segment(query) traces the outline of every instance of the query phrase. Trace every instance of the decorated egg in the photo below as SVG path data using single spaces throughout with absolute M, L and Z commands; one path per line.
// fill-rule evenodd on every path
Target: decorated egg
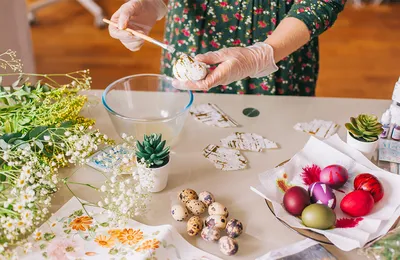
M 374 200 L 372 195 L 368 192 L 363 190 L 356 190 L 347 194 L 342 200 L 340 204 L 340 207 L 343 212 L 353 217 L 359 217 L 364 216 L 370 213 L 373 208 L 374 204 Z
M 213 203 L 214 201 L 215 203 L 215 199 L 214 197 L 212 193 L 211 195 L 211 193 L 207 191 L 204 191 L 199 194 L 199 200 L 204 203 L 206 207 L 207 207 Z
M 208 73 L 206 64 L 199 62 L 195 60 L 191 57 L 186 54 L 181 54 L 181 56 L 177 59 L 173 65 L 173 73 L 175 78 L 181 81 L 185 81 L 189 80 L 192 81 L 196 81 L 204 79 Z
M 201 237 L 206 241 L 210 241 L 215 242 L 219 240 L 220 238 L 220 230 L 216 228 L 212 227 L 204 227 L 201 233 Z
M 221 252 L 226 255 L 230 256 L 236 254 L 239 248 L 238 243 L 234 239 L 227 236 L 223 236 L 225 237 L 221 237 L 219 241 L 219 247 Z
M 322 182 L 329 185 L 330 186 L 334 189 L 338 189 L 342 187 L 346 182 L 348 179 L 348 174 L 347 170 L 343 166 L 337 165 L 330 165 L 322 169 L 322 170 L 320 174 L 320 182 Z
M 205 206 L 201 201 L 197 200 L 191 200 L 186 203 L 187 210 L 188 209 L 193 215 L 197 216 L 200 215 L 206 211 L 206 207 Z
M 357 175 L 355 179 L 354 180 L 354 189 L 357 190 L 363 190 L 368 192 L 371 193 L 375 203 L 379 201 L 383 198 L 384 194 L 384 189 L 381 183 L 380 182 L 374 175 L 366 173 L 362 173 L 362 174 Z
M 198 199 L 198 195 L 197 194 L 194 190 L 190 189 L 183 189 L 178 195 L 178 197 L 182 203 L 186 204 L 189 200 L 196 200 Z
M 316 182 L 312 184 L 311 184 L 308 189 L 310 198 L 311 199 L 311 203 L 315 203 L 322 204 L 326 205 L 331 208 L 334 209 L 336 205 L 336 197 L 331 187 L 328 185 L 324 183 L 320 182 Z
M 235 219 L 230 219 L 226 225 L 226 232 L 229 237 L 234 238 L 238 237 L 243 231 L 243 225 L 239 220 Z
M 173 218 L 177 221 L 181 221 L 185 220 L 188 216 L 189 215 L 187 209 L 184 207 L 180 205 L 173 205 L 171 209 L 171 214 Z
M 209 215 L 221 215 L 227 217 L 228 217 L 229 213 L 226 207 L 220 203 L 216 202 L 214 202 L 208 207 L 208 211 Z
M 329 207 L 325 205 L 321 204 L 311 204 L 304 209 L 301 215 L 301 218 L 304 225 L 311 228 L 320 229 L 325 230 L 323 229 L 328 229 L 334 226 L 336 222 L 336 216 L 333 210 Z
M 203 225 L 202 220 L 197 216 L 193 216 L 188 220 L 187 225 L 187 232 L 189 236 L 195 236 L 200 233 L 201 229 L 202 231 Z
M 221 215 L 211 215 L 207 217 L 205 221 L 205 225 L 209 227 L 214 227 L 219 229 L 223 229 L 226 227 L 227 221 L 225 217 Z
M 299 186 L 295 186 L 290 188 L 285 192 L 285 194 L 283 198 L 283 205 L 286 210 L 292 215 L 297 216 L 301 215 L 302 212 L 304 208 L 310 204 L 310 198 L 307 191 L 303 188 Z

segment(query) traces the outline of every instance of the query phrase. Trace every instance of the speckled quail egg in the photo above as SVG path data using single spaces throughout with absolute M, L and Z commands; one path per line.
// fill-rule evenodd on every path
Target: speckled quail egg
M 186 54 L 181 54 L 179 58 L 177 59 L 173 65 L 173 74 L 175 78 L 181 81 L 185 81 L 189 80 L 192 81 L 196 81 L 201 80 L 205 78 L 208 72 L 207 69 L 207 65 L 201 62 L 199 62 L 195 60 L 191 57 Z
M 207 207 L 213 203 L 214 201 L 215 203 L 215 199 L 214 197 L 212 193 L 211 195 L 211 193 L 207 191 L 202 191 L 204 192 L 199 193 L 199 200 L 205 204 L 206 206 Z
M 229 237 L 234 238 L 238 237 L 243 231 L 243 225 L 239 220 L 235 219 L 230 219 L 226 225 L 226 232 Z
M 195 236 L 200 233 L 201 229 L 202 231 L 203 224 L 201 218 L 197 216 L 193 216 L 188 220 L 187 227 L 187 232 L 189 236 Z
M 219 240 L 220 238 L 220 230 L 216 228 L 212 227 L 204 227 L 201 233 L 201 237 L 206 241 L 210 241 L 215 242 Z
M 178 197 L 182 203 L 186 204 L 188 201 L 192 200 L 196 200 L 198 199 L 198 195 L 197 194 L 194 190 L 190 189 L 183 189 L 178 195 Z
M 208 207 L 208 211 L 209 215 L 221 215 L 227 217 L 228 217 L 229 214 L 227 208 L 223 205 L 221 203 L 215 202 Z
M 236 254 L 239 248 L 238 243 L 234 239 L 227 236 L 223 236 L 225 237 L 221 237 L 219 241 L 219 247 L 221 252 L 226 255 L 230 256 Z
M 209 215 L 205 221 L 205 225 L 209 227 L 214 227 L 219 229 L 223 229 L 226 227 L 227 221 L 225 217 L 221 215 L 211 215 L 210 217 Z
M 189 215 L 188 210 L 184 207 L 180 205 L 175 205 L 171 207 L 171 214 L 173 218 L 177 221 L 182 221 L 186 219 Z
M 186 203 L 186 207 L 193 215 L 197 216 L 202 214 L 206 211 L 206 207 L 205 206 L 201 201 L 197 200 L 191 200 Z

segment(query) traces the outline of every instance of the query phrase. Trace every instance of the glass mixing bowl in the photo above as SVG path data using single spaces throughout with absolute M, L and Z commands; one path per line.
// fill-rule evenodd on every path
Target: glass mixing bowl
M 172 86 L 173 79 L 165 75 L 149 74 L 140 74 L 122 78 L 110 84 L 103 93 L 102 98 L 102 102 L 108 113 L 115 129 L 121 137 L 123 133 L 133 136 L 138 140 L 143 140 L 143 134 L 148 135 L 152 133 L 161 133 L 169 145 L 173 144 L 178 138 L 188 114 L 190 108 L 193 102 L 193 93 L 190 91 L 182 91 L 178 90 Z

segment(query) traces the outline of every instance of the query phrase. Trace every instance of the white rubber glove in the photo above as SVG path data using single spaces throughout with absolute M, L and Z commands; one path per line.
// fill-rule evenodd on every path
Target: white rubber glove
M 195 57 L 196 60 L 209 64 L 219 64 L 216 69 L 210 72 L 204 80 L 197 81 L 175 82 L 174 86 L 181 89 L 202 90 L 207 90 L 220 85 L 227 85 L 231 83 L 248 77 L 255 78 L 264 77 L 278 70 L 274 60 L 274 50 L 270 45 L 264 42 L 260 42 L 248 47 L 238 47 L 226 48 L 213 52 L 209 52 L 204 54 L 200 54 Z
M 167 7 L 163 0 L 131 0 L 121 6 L 112 16 L 111 20 L 119 25 L 119 28 L 116 28 L 110 24 L 109 29 L 110 36 L 119 40 L 125 47 L 132 51 L 138 51 L 145 41 L 135 36 L 130 33 L 123 30 L 123 29 L 128 28 L 135 30 L 148 35 L 155 23 L 164 17 L 167 12 Z

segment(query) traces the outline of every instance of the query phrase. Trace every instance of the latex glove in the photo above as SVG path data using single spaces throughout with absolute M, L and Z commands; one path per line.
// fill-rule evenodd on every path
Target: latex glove
M 207 90 L 220 85 L 227 85 L 231 83 L 248 77 L 255 78 L 264 77 L 278 70 L 274 60 L 274 50 L 270 45 L 264 42 L 260 42 L 248 47 L 238 47 L 226 48 L 213 52 L 197 55 L 194 59 L 207 64 L 219 64 L 216 68 L 208 74 L 204 80 L 196 81 L 175 82 L 174 86 L 180 89 L 203 90 Z
M 111 25 L 109 27 L 109 32 L 112 37 L 121 41 L 122 44 L 131 51 L 138 51 L 145 41 L 122 29 L 129 28 L 148 35 L 155 23 L 164 17 L 167 12 L 167 7 L 163 0 L 132 0 L 122 5 L 113 15 L 111 18 L 112 21 L 118 24 L 118 28 Z

